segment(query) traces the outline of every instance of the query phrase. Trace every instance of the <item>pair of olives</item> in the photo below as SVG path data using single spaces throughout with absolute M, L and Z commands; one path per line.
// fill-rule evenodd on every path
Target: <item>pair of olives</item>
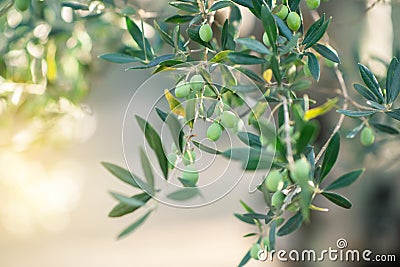
M 208 138 L 213 141 L 216 141 L 221 137 L 223 129 L 222 126 L 226 128 L 233 128 L 237 125 L 238 121 L 238 117 L 231 111 L 223 111 L 221 115 L 220 116 L 220 123 L 216 122 L 215 122 L 208 127 L 207 132 L 207 138 Z

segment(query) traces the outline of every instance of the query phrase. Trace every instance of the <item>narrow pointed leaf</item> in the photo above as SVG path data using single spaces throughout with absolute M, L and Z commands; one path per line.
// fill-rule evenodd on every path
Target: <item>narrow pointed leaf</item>
M 142 32 L 135 22 L 130 19 L 129 17 L 125 17 L 126 19 L 126 25 L 128 30 L 130 34 L 137 44 L 143 51 L 146 50 L 147 55 L 150 59 L 153 58 L 153 54 L 152 49 L 148 40 L 144 37 Z
M 232 52 L 228 54 L 229 61 L 230 59 L 234 64 L 245 65 L 252 65 L 265 63 L 265 59 L 257 57 L 252 55 L 236 52 Z
M 316 32 L 323 24 L 325 20 L 325 12 L 320 18 L 320 19 L 313 23 L 307 31 L 305 35 L 304 39 L 302 43 L 303 45 L 309 42 L 312 36 L 314 36 Z
M 197 187 L 185 187 L 187 188 L 180 189 L 167 195 L 167 199 L 168 198 L 173 200 L 182 201 L 188 200 L 193 198 L 199 194 L 199 191 Z
M 234 3 L 228 0 L 222 0 L 217 2 L 216 2 L 210 7 L 209 11 L 211 12 L 216 11 L 220 9 L 228 7 L 234 5 Z
M 319 81 L 320 75 L 320 66 L 319 62 L 317 58 L 313 53 L 307 52 L 306 54 L 308 58 L 308 67 L 313 77 L 316 81 Z
M 100 163 L 112 174 L 117 178 L 126 183 L 136 188 L 142 189 L 144 184 L 145 183 L 138 178 L 138 177 L 133 175 L 130 171 L 126 169 L 111 163 L 105 162 Z
M 140 156 L 142 168 L 144 172 L 144 175 L 146 179 L 147 183 L 150 187 L 154 189 L 154 175 L 153 173 L 151 164 L 148 157 L 143 149 L 144 148 L 140 148 Z
M 352 206 L 351 202 L 346 198 L 338 194 L 330 192 L 323 192 L 322 195 L 329 200 L 335 204 L 341 207 L 348 209 L 350 209 Z
M 388 134 L 395 135 L 400 134 L 400 131 L 397 129 L 389 125 L 382 124 L 378 123 L 370 122 L 368 123 L 377 130 Z
M 131 206 L 120 202 L 112 209 L 108 215 L 110 217 L 120 217 L 133 212 L 140 208 L 140 206 Z M 142 194 L 138 194 L 131 197 L 132 198 L 136 199 L 144 203 L 147 203 L 151 198 L 151 196 L 149 194 L 145 193 L 140 193 Z
M 135 115 L 137 121 L 141 129 L 144 134 L 147 141 L 149 145 L 155 153 L 158 160 L 159 165 L 164 175 L 165 179 L 169 178 L 168 177 L 168 161 L 164 152 L 163 145 L 161 141 L 160 137 L 158 134 L 151 125 L 151 124 L 139 116 Z
M 284 236 L 289 234 L 295 231 L 301 227 L 303 223 L 304 220 L 302 215 L 301 212 L 299 212 L 292 217 L 278 230 L 277 235 L 280 236 Z
M 139 62 L 143 60 L 131 56 L 126 54 L 116 53 L 111 53 L 109 54 L 104 54 L 99 56 L 99 58 L 110 62 L 122 64 L 126 63 Z
M 312 46 L 312 48 L 316 50 L 319 54 L 325 58 L 334 62 L 340 64 L 340 60 L 338 55 L 337 52 L 330 48 L 324 45 L 318 43 Z
M 161 28 L 157 22 L 155 21 L 154 20 L 154 25 L 155 29 L 159 32 L 161 39 L 166 43 L 173 47 L 175 47 L 175 46 L 174 42 L 172 38 L 168 33 L 161 29 Z
M 379 100 L 378 103 L 380 103 L 384 102 L 384 99 L 378 82 L 374 74 L 365 66 L 360 63 L 358 64 L 359 68 L 359 69 L 362 79 L 366 85 L 371 91 L 378 99 Z
M 343 175 L 326 187 L 324 190 L 334 190 L 346 187 L 350 185 L 356 181 L 361 175 L 364 171 L 364 169 L 360 169 L 360 170 L 353 171 L 349 173 Z
M 274 52 L 277 53 L 277 47 L 276 43 L 277 37 L 277 28 L 275 20 L 268 6 L 263 5 L 261 11 L 261 18 L 264 28 Z
M 293 39 L 293 32 L 289 29 L 287 25 L 282 19 L 275 15 L 274 16 L 275 20 L 279 31 L 284 37 L 290 41 Z
M 363 128 L 364 127 L 364 123 L 361 123 L 361 124 L 357 126 L 347 133 L 346 138 L 351 139 L 355 137 Z
M 323 180 L 331 170 L 335 163 L 337 159 L 339 153 L 340 145 L 340 137 L 339 133 L 336 133 L 331 140 L 328 145 L 327 149 L 326 149 L 323 161 L 321 168 L 320 182 L 324 181 Z
M 362 117 L 366 117 L 374 114 L 378 112 L 377 110 L 356 111 L 350 110 L 337 110 L 338 113 L 345 115 L 349 117 L 355 117 L 353 118 Z
M 257 40 L 252 38 L 240 38 L 236 40 L 237 43 L 242 45 L 253 51 L 263 54 L 272 54 L 270 50 L 267 47 Z
M 144 205 L 145 203 L 140 200 L 136 198 L 127 197 L 117 193 L 113 192 L 111 192 L 111 195 L 117 200 L 126 205 L 134 207 L 140 207 Z
M 183 151 L 184 134 L 182 130 L 182 125 L 180 121 L 178 119 L 172 112 L 168 114 L 156 107 L 156 111 L 157 113 L 168 126 L 169 129 L 173 140 L 175 144 L 179 149 L 182 153 Z
M 129 226 L 119 234 L 118 239 L 124 238 L 125 237 L 131 233 L 137 228 L 144 223 L 151 213 L 153 211 L 148 211 L 147 213 L 132 224 Z
M 398 120 L 399 122 L 400 120 L 400 109 L 396 109 L 386 112 L 385 113 L 394 119 Z
M 242 142 L 251 147 L 259 148 L 262 146 L 260 142 L 260 137 L 256 135 L 249 132 L 238 132 L 237 136 Z
M 353 85 L 356 91 L 361 95 L 368 100 L 376 102 L 379 102 L 379 100 L 377 96 L 368 88 L 363 85 L 357 83 Z
M 400 90 L 400 65 L 396 58 L 394 58 L 391 63 L 388 70 L 387 77 L 387 83 L 388 83 L 386 95 L 387 97 L 387 103 L 392 103 L 395 101 L 399 94 Z

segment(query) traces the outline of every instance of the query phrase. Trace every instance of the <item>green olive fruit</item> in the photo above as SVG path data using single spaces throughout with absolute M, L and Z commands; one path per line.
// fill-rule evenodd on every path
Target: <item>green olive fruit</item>
M 286 20 L 287 22 L 288 27 L 293 31 L 297 31 L 300 28 L 301 24 L 301 20 L 300 15 L 295 12 L 290 12 L 288 15 Z
M 256 259 L 254 260 L 259 260 L 258 253 L 259 255 L 259 253 L 262 249 L 261 245 L 257 243 L 255 245 L 254 243 L 250 250 L 250 254 L 251 258 Z
M 274 192 L 282 190 L 284 183 L 282 174 L 277 170 L 272 170 L 268 175 L 266 178 L 265 182 L 266 186 L 269 192 Z
M 187 97 L 190 93 L 190 84 L 189 84 L 185 82 L 181 81 L 176 85 L 175 92 L 176 97 L 181 98 Z
M 361 144 L 365 146 L 369 146 L 373 144 L 375 139 L 374 133 L 371 127 L 366 127 L 362 130 L 360 138 Z
M 296 212 L 300 209 L 298 205 L 296 203 L 292 203 L 288 205 L 285 210 L 291 212 Z
M 289 10 L 287 6 L 286 5 L 282 5 L 282 6 L 279 11 L 279 12 L 276 13 L 277 16 L 283 20 L 286 18 L 289 12 Z
M 307 0 L 306 3 L 309 9 L 313 10 L 318 8 L 320 5 L 320 0 Z
M 20 11 L 24 11 L 28 9 L 30 2 L 30 0 L 16 0 L 15 3 L 15 7 Z
M 167 156 L 168 163 L 168 167 L 171 169 L 174 169 L 176 165 L 178 158 L 178 156 L 174 153 L 169 153 Z
M 208 138 L 213 141 L 216 141 L 221 137 L 222 133 L 222 128 L 220 124 L 218 123 L 214 123 L 208 127 L 207 132 L 207 138 Z
M 285 198 L 286 197 L 282 192 L 278 191 L 279 192 L 276 192 L 272 195 L 271 202 L 272 207 L 279 208 L 282 206 Z
M 199 31 L 199 35 L 201 40 L 205 42 L 210 42 L 213 36 L 213 32 L 211 26 L 208 24 L 204 24 L 200 27 Z
M 263 249 L 267 250 L 267 249 L 269 246 L 269 238 L 270 237 L 266 236 L 261 240 L 261 245 Z
M 189 165 L 187 166 L 186 166 L 182 174 L 182 179 L 186 181 L 184 182 L 187 182 L 187 184 L 195 186 L 198 181 L 199 177 L 199 174 L 197 168 L 193 165 Z
M 262 40 L 263 40 L 263 42 L 266 46 L 270 46 L 270 44 L 268 36 L 266 32 L 264 32 Z
M 236 126 L 238 119 L 236 115 L 232 112 L 230 111 L 223 111 L 223 113 L 221 115 L 221 122 L 224 127 L 229 128 L 234 128 Z
M 311 166 L 307 159 L 303 157 L 303 158 L 300 159 L 295 161 L 293 168 L 291 173 L 293 178 L 297 181 L 308 179 L 310 174 L 311 168 Z
M 188 150 L 184 153 L 182 161 L 185 166 L 189 165 L 194 163 L 196 159 L 196 155 L 195 152 L 191 150 Z
M 201 75 L 197 74 L 195 76 L 194 74 L 190 80 L 190 85 L 192 89 L 196 92 L 200 92 L 204 84 L 204 81 Z

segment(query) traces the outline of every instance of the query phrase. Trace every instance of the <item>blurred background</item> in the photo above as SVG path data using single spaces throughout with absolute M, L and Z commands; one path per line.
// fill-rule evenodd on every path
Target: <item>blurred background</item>
M 110 189 L 129 194 L 129 189 L 114 178 L 100 166 L 100 161 L 108 161 L 124 166 L 121 140 L 123 116 L 129 101 L 135 91 L 150 75 L 150 71 L 144 70 L 124 72 L 127 65 L 110 64 L 97 58 L 101 54 L 118 50 L 122 44 L 129 45 L 131 41 L 120 18 L 110 12 L 105 12 L 101 1 L 92 1 L 88 10 L 75 12 L 70 8 L 61 6 L 59 1 L 41 1 L 31 0 L 27 11 L 21 12 L 12 5 L 12 1 L 1 1 L 0 38 L 0 266 L 5 267 L 146 266 L 236 266 L 253 242 L 241 237 L 253 230 L 233 217 L 233 212 L 242 212 L 238 200 L 242 199 L 264 211 L 262 195 L 248 195 L 248 181 L 243 181 L 228 195 L 212 205 L 195 209 L 182 209 L 161 205 L 145 224 L 132 235 L 120 241 L 115 241 L 119 231 L 131 223 L 135 215 L 116 219 L 107 218 L 107 213 L 116 203 L 108 193 Z M 369 249 L 377 253 L 400 255 L 400 208 L 398 150 L 396 137 L 380 136 L 374 146 L 365 149 L 356 141 L 343 138 L 341 155 L 335 169 L 335 177 L 351 169 L 366 165 L 368 171 L 359 181 L 344 192 L 354 203 L 351 211 L 332 206 L 326 201 L 320 201 L 318 205 L 330 208 L 330 213 L 312 213 L 311 225 L 278 241 L 278 249 L 311 248 L 318 250 L 336 248 L 337 238 L 346 238 L 350 248 Z M 400 48 L 400 3 L 394 0 L 386 1 L 332 0 L 323 4 L 319 10 L 334 18 L 329 30 L 331 45 L 339 51 L 346 80 L 352 93 L 351 83 L 359 81 L 356 62 L 368 64 L 376 74 L 385 75 L 385 65 Z M 332 69 L 324 68 L 321 82 L 312 90 L 318 100 L 323 101 L 332 96 L 338 85 Z M 128 6 L 145 10 L 150 17 L 156 14 L 162 18 L 175 11 L 167 8 L 167 1 L 153 0 L 126 1 Z M 261 25 L 244 9 L 241 36 L 255 35 L 259 40 L 263 32 Z M 338 117 L 332 112 L 320 118 L 321 129 L 320 142 L 325 141 Z M 151 26 L 145 24 L 146 36 L 161 49 L 161 43 Z M 355 263 L 295 263 L 306 266 L 349 266 Z M 252 260 L 247 266 L 286 265 L 291 263 L 258 263 Z M 355 122 L 347 119 L 343 133 L 355 126 Z M 305 23 L 311 23 L 311 17 L 305 12 Z M 361 263 L 367 266 L 383 265 L 374 263 Z

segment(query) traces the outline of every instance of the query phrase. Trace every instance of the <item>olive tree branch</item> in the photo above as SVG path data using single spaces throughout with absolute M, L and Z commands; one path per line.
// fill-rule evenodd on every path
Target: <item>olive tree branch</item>
M 329 143 L 337 132 L 338 132 L 342 125 L 345 118 L 345 114 L 341 114 L 337 123 L 335 127 L 330 136 L 321 149 L 317 156 L 315 160 L 316 164 L 320 160 L 327 148 Z M 342 93 L 344 98 L 344 102 L 342 108 L 344 110 L 348 108 L 348 99 L 349 99 L 347 87 L 345 82 L 343 76 L 342 72 L 337 68 L 339 67 L 335 67 L 335 73 L 341 88 Z
M 290 130 L 290 120 L 288 107 L 288 103 L 287 98 L 283 96 L 281 99 L 282 99 L 283 108 L 284 112 L 284 120 L 285 138 L 287 155 L 287 159 L 290 166 L 292 166 L 294 163 L 292 147 L 291 141 Z

